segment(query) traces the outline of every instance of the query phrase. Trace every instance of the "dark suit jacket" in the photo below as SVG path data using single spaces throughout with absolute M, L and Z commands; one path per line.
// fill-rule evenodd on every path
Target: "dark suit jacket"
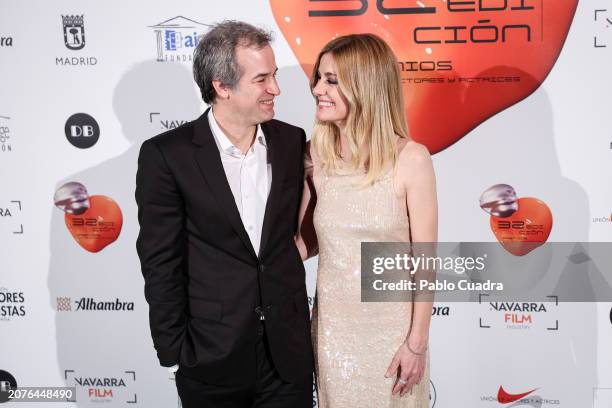
M 150 325 L 153 342 L 162 366 L 171 366 L 178 363 L 183 374 L 213 384 L 245 383 L 256 378 L 255 341 L 260 320 L 254 309 L 262 305 L 265 315 L 265 323 L 272 359 L 281 377 L 288 382 L 299 382 L 312 374 L 313 366 L 308 305 L 303 264 L 294 242 L 303 176 L 303 155 L 306 135 L 302 129 L 274 120 L 262 124 L 272 168 L 272 181 L 263 223 L 260 254 L 255 253 L 242 223 L 222 165 L 218 149 L 204 113 L 201 117 L 178 128 L 157 136 L 143 143 L 138 162 L 136 197 L 140 227 L 137 248 L 145 281 L 145 296 L 150 308 Z

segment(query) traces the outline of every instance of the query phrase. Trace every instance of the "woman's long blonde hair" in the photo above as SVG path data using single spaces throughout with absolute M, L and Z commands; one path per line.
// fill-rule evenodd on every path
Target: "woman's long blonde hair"
M 382 39 L 372 34 L 355 34 L 335 38 L 322 49 L 317 58 L 310 81 L 312 91 L 319 80 L 319 67 L 322 56 L 328 53 L 333 57 L 337 70 L 338 86 L 348 102 L 348 112 L 344 131 L 352 157 L 350 170 L 364 169 L 367 173 L 363 184 L 368 185 L 374 183 L 389 167 L 394 165 L 397 159 L 396 144 L 396 137 L 408 137 L 402 88 L 397 60 L 392 50 Z M 343 169 L 341 154 L 340 130 L 334 123 L 315 121 L 312 144 L 326 172 L 341 173 Z

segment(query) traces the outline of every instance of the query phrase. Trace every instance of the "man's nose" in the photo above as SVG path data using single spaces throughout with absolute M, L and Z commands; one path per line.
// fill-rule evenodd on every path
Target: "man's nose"
M 267 90 L 267 92 L 273 95 L 277 96 L 281 94 L 280 88 L 276 79 L 276 78 L 273 77 L 271 82 Z

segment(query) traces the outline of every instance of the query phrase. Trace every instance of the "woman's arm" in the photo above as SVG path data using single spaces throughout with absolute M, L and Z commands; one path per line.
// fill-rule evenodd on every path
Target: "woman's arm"
M 295 239 L 296 245 L 303 261 L 317 254 L 318 252 L 318 245 L 315 231 L 313 223 L 313 215 L 316 202 L 316 192 L 314 184 L 314 166 L 311 154 L 311 144 L 308 142 L 305 149 L 304 166 L 304 180 L 302 197 L 299 212 L 297 233 Z
M 437 241 L 437 229 L 438 225 L 436 184 L 433 166 L 429 152 L 424 146 L 414 142 L 408 142 L 398 158 L 398 178 L 404 192 L 410 223 L 412 241 L 419 246 L 433 252 Z M 431 293 L 417 293 L 415 295 L 417 301 L 413 301 L 411 321 L 411 328 L 405 341 L 396 354 L 387 374 L 392 376 L 399 369 L 399 378 L 394 388 L 393 393 L 399 392 L 403 395 L 410 391 L 413 385 L 419 383 L 423 375 L 426 361 L 426 355 L 433 302 L 433 297 Z M 417 271 L 415 278 L 419 280 L 426 279 L 431 281 L 434 271 Z M 429 255 L 435 256 L 435 252 Z
M 429 252 L 435 251 L 435 244 L 437 240 L 438 219 L 436 185 L 434 170 L 430 155 L 425 146 L 414 143 L 410 143 L 408 147 L 410 150 L 406 173 L 409 178 L 406 182 L 406 200 L 410 221 L 412 240 L 418 247 L 419 242 Z M 425 296 L 429 301 L 418 301 L 413 303 L 413 312 L 411 329 L 408 338 L 409 346 L 417 352 L 425 350 L 427 346 L 432 309 L 433 298 Z M 420 276 L 416 278 L 431 280 L 432 276 Z M 432 274 L 436 271 L 424 271 L 425 274 Z M 431 257 L 436 255 L 432 252 Z

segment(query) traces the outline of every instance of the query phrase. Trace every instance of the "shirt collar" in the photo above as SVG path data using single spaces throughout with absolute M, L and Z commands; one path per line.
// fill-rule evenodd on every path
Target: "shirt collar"
M 235 146 L 232 143 L 227 137 L 218 124 L 214 116 L 212 106 L 208 113 L 208 119 L 209 125 L 217 145 L 220 151 L 226 153 L 234 155 L 235 154 L 241 154 L 240 150 Z M 267 148 L 267 142 L 260 125 L 257 125 L 256 131 L 255 142 L 251 149 L 253 149 L 256 142 L 263 146 Z

